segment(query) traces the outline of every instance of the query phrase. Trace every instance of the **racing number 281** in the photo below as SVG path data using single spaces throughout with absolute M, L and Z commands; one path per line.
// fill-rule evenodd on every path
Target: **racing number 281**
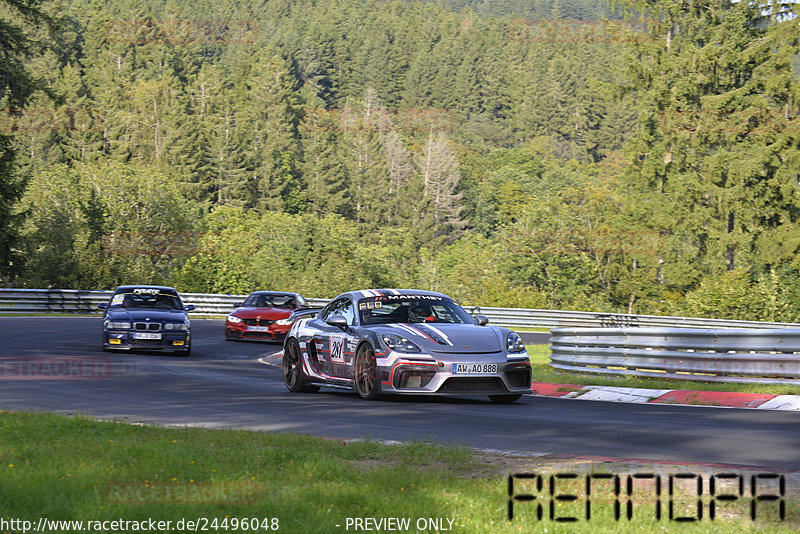
M 339 336 L 331 335 L 330 338 L 330 357 L 332 362 L 343 363 L 344 361 L 344 336 Z

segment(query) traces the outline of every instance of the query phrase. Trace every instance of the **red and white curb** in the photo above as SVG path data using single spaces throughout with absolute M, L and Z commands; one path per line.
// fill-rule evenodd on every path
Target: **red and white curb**
M 694 405 L 779 410 L 800 411 L 800 395 L 786 395 L 730 392 L 698 391 L 631 388 L 604 386 L 585 386 L 570 384 L 532 383 L 533 395 L 551 397 L 570 398 L 611 402 Z

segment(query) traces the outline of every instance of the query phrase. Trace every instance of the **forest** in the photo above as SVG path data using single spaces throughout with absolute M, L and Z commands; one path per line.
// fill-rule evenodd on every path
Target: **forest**
M 310 297 L 332 297 L 342 291 L 366 287 L 411 287 L 442 291 L 469 305 L 563 309 L 800 322 L 800 29 L 796 2 L 701 0 L 439 0 L 167 0 L 0 0 L 0 98 L 0 287 L 110 289 L 121 283 L 167 284 L 183 292 L 246 293 L 258 289 L 293 290 Z

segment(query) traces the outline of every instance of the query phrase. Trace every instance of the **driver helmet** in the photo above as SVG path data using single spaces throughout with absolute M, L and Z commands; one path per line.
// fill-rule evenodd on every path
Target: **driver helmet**
M 424 322 L 432 317 L 433 315 L 432 309 L 430 305 L 423 303 L 416 303 L 409 308 L 409 322 Z

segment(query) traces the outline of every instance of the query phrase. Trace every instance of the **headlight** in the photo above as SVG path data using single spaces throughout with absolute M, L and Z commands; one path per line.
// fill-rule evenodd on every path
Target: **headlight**
M 289 318 L 285 318 L 287 319 L 282 319 L 275 321 L 276 326 L 277 325 L 284 326 L 291 325 L 294 321 Z
M 188 324 L 186 323 L 165 323 L 163 327 L 167 330 L 188 330 Z
M 507 339 L 507 352 L 511 353 L 522 352 L 526 349 L 520 336 L 514 332 L 509 332 Z
M 129 322 L 112 322 L 110 321 L 106 323 L 107 328 L 112 329 L 131 329 L 131 323 Z
M 228 315 L 227 317 L 227 321 L 233 323 L 241 323 L 242 321 L 243 320 L 233 315 Z
M 405 338 L 394 334 L 383 334 L 383 340 L 389 348 L 399 352 L 410 353 L 417 353 L 422 351 L 417 345 Z

